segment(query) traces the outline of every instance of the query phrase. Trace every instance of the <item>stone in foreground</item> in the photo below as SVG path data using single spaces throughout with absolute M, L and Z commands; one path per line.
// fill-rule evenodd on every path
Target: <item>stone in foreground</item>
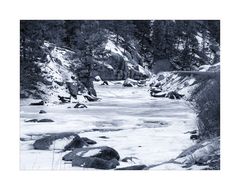
M 87 168 L 104 169 L 113 169 L 117 167 L 117 165 L 119 165 L 118 161 L 115 159 L 109 160 L 105 160 L 100 158 L 94 157 L 83 157 L 77 156 L 72 160 L 72 164 L 73 168 L 75 166 Z
M 42 110 L 40 110 L 39 113 L 40 114 L 48 113 L 46 111 Z
M 105 146 L 101 146 L 101 147 L 82 148 L 78 148 L 73 150 L 73 151 L 67 154 L 63 157 L 63 160 L 67 161 L 71 161 L 76 157 L 89 157 L 100 158 L 104 160 L 110 160 L 114 159 L 119 160 L 120 158 L 120 157 L 117 151 L 114 149 L 110 147 Z
M 68 133 L 58 133 L 50 134 L 37 140 L 33 143 L 33 148 L 39 150 L 48 150 L 52 148 L 55 149 L 66 150 L 70 150 L 74 148 L 79 148 L 84 146 L 88 146 L 88 143 L 83 140 L 85 139 L 83 139 L 76 134 L 74 133 L 70 133 L 66 132 Z

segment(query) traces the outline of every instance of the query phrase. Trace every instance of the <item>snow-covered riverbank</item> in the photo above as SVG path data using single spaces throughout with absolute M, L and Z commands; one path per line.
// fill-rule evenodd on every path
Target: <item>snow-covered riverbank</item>
M 40 135 L 48 133 L 73 132 L 77 132 L 82 137 L 87 137 L 97 142 L 96 146 L 108 146 L 117 150 L 121 158 L 130 156 L 139 158 L 135 164 L 145 164 L 147 165 L 158 164 L 176 157 L 185 149 L 194 144 L 194 143 L 185 132 L 196 129 L 196 115 L 190 107 L 189 103 L 184 100 L 172 100 L 165 98 L 154 98 L 150 96 L 147 87 L 131 87 L 133 88 L 124 87 L 120 84 L 105 86 L 95 84 L 96 90 L 101 101 L 87 103 L 88 108 L 84 109 L 76 109 L 72 107 L 76 104 L 51 105 L 37 106 L 21 105 L 21 120 L 20 137 L 24 139 L 20 145 L 20 165 L 21 169 L 72 169 L 72 166 L 62 161 L 62 156 L 67 153 L 57 153 L 60 151 L 38 150 L 34 150 L 32 146 L 35 139 Z M 34 119 L 48 118 L 55 121 L 52 123 L 29 123 L 23 122 L 27 119 Z M 45 110 L 47 114 L 39 114 L 39 110 Z M 121 162 L 119 168 L 129 164 Z M 166 167 L 160 169 L 170 169 Z M 76 169 L 83 169 L 78 167 Z

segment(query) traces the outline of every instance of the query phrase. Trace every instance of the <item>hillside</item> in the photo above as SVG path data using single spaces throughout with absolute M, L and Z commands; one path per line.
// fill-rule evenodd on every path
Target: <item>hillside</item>
M 21 88 L 21 98 L 39 98 L 49 102 L 56 102 L 58 99 L 58 95 L 63 96 L 69 96 L 70 92 L 69 89 L 69 85 L 74 86 L 78 89 L 78 94 L 85 93 L 84 86 L 81 82 L 81 80 L 77 80 L 78 76 L 85 72 L 86 67 L 85 66 L 80 59 L 76 56 L 76 52 L 68 49 L 59 47 L 52 43 L 45 41 L 44 45 L 41 47 L 46 55 L 45 61 L 38 61 L 34 63 L 40 70 L 40 76 L 37 81 L 36 85 L 30 87 L 25 83 L 30 83 L 33 81 L 26 80 L 21 84 L 23 88 Z M 91 77 L 94 81 L 96 77 L 100 77 L 101 80 L 106 80 L 110 81 L 115 80 L 124 80 L 128 78 L 137 79 L 137 80 L 149 78 L 150 74 L 149 70 L 144 68 L 141 64 L 141 57 L 135 49 L 128 51 L 121 47 L 121 45 L 116 45 L 114 41 L 110 37 L 107 41 L 101 48 L 100 52 L 105 52 L 104 56 L 100 55 L 96 53 L 93 57 L 94 66 Z M 24 88 L 25 86 L 28 88 Z
M 188 132 L 195 141 L 196 139 L 196 144 L 183 151 L 176 159 L 170 160 L 167 162 L 150 166 L 149 169 L 154 169 L 175 168 L 175 165 L 189 168 L 193 168 L 196 166 L 205 166 L 205 169 L 220 169 L 220 63 L 212 65 L 203 65 L 196 71 L 186 71 L 166 72 L 162 72 L 152 78 L 151 86 L 152 96 L 158 98 L 163 94 L 170 94 L 173 92 L 182 96 L 186 100 L 191 103 L 193 108 L 197 114 L 197 130 Z M 177 96 L 167 96 L 176 100 Z

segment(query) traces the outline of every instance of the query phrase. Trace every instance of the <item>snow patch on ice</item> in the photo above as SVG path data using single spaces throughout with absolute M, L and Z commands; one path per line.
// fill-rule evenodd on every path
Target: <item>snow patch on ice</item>
M 91 149 L 86 152 L 81 152 L 77 153 L 78 156 L 85 157 L 89 157 L 93 156 L 97 154 L 102 150 L 100 149 Z
M 63 150 L 65 146 L 71 142 L 74 138 L 76 136 L 69 136 L 71 137 L 66 138 L 68 137 L 61 138 L 63 139 L 58 139 L 54 141 L 53 140 L 53 144 L 49 147 L 49 150 Z

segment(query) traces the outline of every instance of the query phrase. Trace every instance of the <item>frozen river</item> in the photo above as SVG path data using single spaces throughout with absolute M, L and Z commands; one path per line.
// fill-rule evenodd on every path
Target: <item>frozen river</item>
M 95 84 L 96 90 L 101 101 L 95 102 L 87 102 L 88 109 L 76 109 L 72 107 L 76 104 L 72 103 L 58 105 L 30 106 L 21 101 L 20 128 L 20 137 L 26 139 L 20 142 L 20 169 L 83 169 L 81 168 L 72 168 L 71 165 L 61 160 L 62 156 L 67 153 L 59 153 L 59 151 L 49 151 L 34 150 L 32 146 L 34 140 L 40 135 L 48 133 L 69 132 L 76 132 L 83 137 L 87 137 L 97 142 L 96 146 L 108 146 L 117 150 L 121 158 L 129 156 L 138 157 L 138 163 L 147 165 L 156 164 L 175 158 L 184 149 L 190 147 L 194 143 L 185 132 L 196 129 L 196 115 L 187 102 L 183 100 L 172 100 L 165 98 L 154 98 L 150 96 L 147 87 L 124 87 L 120 84 L 105 86 Z M 47 118 L 55 121 L 48 123 L 27 123 L 23 120 Z M 47 114 L 39 114 L 39 110 L 45 110 Z M 121 162 L 119 168 L 125 164 Z M 162 168 L 166 170 L 172 168 Z

